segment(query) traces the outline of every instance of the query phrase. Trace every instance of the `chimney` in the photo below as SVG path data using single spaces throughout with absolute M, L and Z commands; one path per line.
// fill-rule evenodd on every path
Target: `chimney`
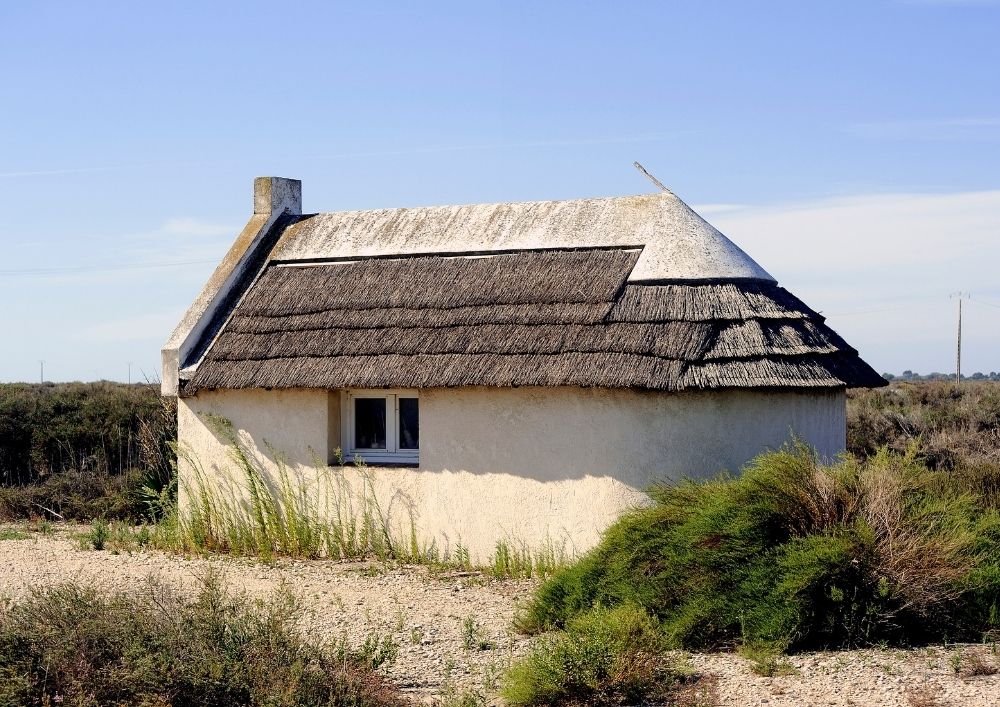
M 279 214 L 286 212 L 292 215 L 301 215 L 302 211 L 301 186 L 301 180 L 276 177 L 256 177 L 254 181 L 254 215 L 264 215 Z

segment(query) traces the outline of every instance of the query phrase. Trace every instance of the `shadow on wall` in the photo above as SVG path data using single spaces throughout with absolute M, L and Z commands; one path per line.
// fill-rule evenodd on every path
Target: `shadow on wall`
M 846 431 L 846 406 L 844 392 L 733 390 L 682 393 L 563 387 L 498 389 L 494 388 L 433 389 L 421 390 L 421 471 L 460 470 L 475 474 L 505 474 L 544 482 L 593 476 L 614 478 L 633 489 L 644 489 L 657 480 L 703 479 L 717 476 L 720 472 L 737 470 L 762 451 L 778 448 L 795 437 L 816 448 L 822 456 L 833 458 L 844 450 Z
M 645 489 L 652 481 L 713 477 L 724 471 L 736 471 L 761 451 L 778 448 L 795 437 L 814 447 L 822 457 L 833 458 L 844 450 L 846 439 L 846 406 L 844 392 L 757 391 L 751 390 L 679 393 L 561 387 L 557 388 L 479 388 L 425 389 L 420 392 L 421 436 L 420 471 L 502 475 L 546 482 L 596 477 L 614 479 L 632 489 Z M 179 405 L 180 439 L 195 448 L 208 464 L 211 456 L 224 456 L 224 448 L 217 435 L 211 441 L 200 418 L 213 414 L 233 421 L 247 445 L 275 463 L 273 451 L 264 440 L 286 453 L 285 462 L 291 466 L 314 467 L 317 455 L 329 460 L 333 449 L 341 445 L 339 425 L 330 430 L 330 398 L 338 394 L 320 390 L 203 391 Z
M 453 543 L 448 533 L 417 528 L 419 520 L 412 498 L 400 489 L 377 480 L 378 473 L 361 462 L 327 466 L 319 462 L 308 470 L 293 471 L 273 449 L 266 463 L 249 451 L 232 423 L 218 415 L 202 417 L 220 443 L 228 447 L 232 466 L 215 464 L 209 473 L 190 450 L 179 450 L 185 470 L 181 479 L 182 500 L 173 519 L 171 546 L 186 551 L 224 552 L 269 557 L 274 555 L 353 558 L 375 557 L 412 562 L 443 562 L 471 568 L 473 558 L 487 557 L 492 572 L 499 576 L 526 576 L 549 573 L 568 559 L 564 546 L 548 541 L 538 546 L 491 536 L 485 553 L 482 546 L 471 552 L 458 533 Z

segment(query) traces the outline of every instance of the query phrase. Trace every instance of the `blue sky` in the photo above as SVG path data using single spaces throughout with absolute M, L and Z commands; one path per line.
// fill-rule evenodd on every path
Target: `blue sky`
M 1000 3 L 984 0 L 560 3 L 119 3 L 0 2 L 0 206 L 2 213 L 0 380 L 37 380 L 40 358 L 51 380 L 125 379 L 131 360 L 135 377 L 158 376 L 159 347 L 250 213 L 252 176 L 272 174 L 301 178 L 308 211 L 450 203 L 567 198 L 647 192 L 650 187 L 630 166 L 636 158 L 829 320 L 878 370 L 952 370 L 956 308 L 948 293 L 967 289 L 963 370 L 1000 370 Z

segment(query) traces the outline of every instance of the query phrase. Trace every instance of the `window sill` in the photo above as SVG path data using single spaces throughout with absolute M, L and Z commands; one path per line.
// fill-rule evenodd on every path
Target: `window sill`
M 419 469 L 419 463 L 414 461 L 364 461 L 364 467 L 369 468 L 398 468 Z M 342 465 L 332 462 L 329 466 L 337 468 L 343 468 L 356 467 L 355 463 L 351 460 L 346 460 Z
M 344 454 L 344 462 L 343 466 L 350 466 L 354 465 L 354 461 L 358 456 L 367 466 L 396 467 L 414 467 L 419 466 L 419 456 L 415 454 L 405 454 L 367 453 L 360 451 L 354 451 Z

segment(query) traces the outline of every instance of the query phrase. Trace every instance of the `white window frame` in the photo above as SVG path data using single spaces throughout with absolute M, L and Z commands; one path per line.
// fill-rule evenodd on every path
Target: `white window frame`
M 419 463 L 419 449 L 398 449 L 399 427 L 399 398 L 417 398 L 419 412 L 419 395 L 417 389 L 393 389 L 381 390 L 355 389 L 345 391 L 341 397 L 342 447 L 345 461 L 350 462 L 359 457 L 367 463 L 394 464 L 402 464 L 411 465 Z M 355 434 L 355 400 L 361 398 L 386 399 L 386 449 L 358 449 L 354 448 Z

